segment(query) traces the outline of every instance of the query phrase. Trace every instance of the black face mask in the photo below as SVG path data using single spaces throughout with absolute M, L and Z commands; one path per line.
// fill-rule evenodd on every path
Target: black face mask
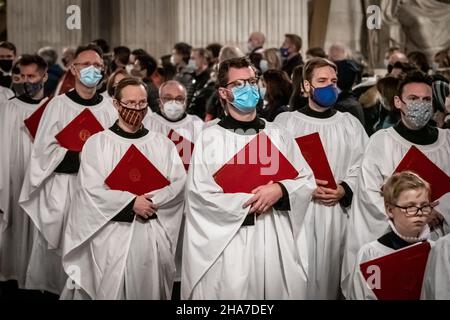
M 9 73 L 12 69 L 13 64 L 13 60 L 7 59 L 0 59 L 0 69 L 4 71 Z
M 394 66 L 390 64 L 387 66 L 387 70 L 389 74 L 391 73 L 394 67 L 392 67 Z
M 43 89 L 44 85 L 45 84 L 41 81 L 37 83 L 33 83 L 27 82 L 23 83 L 24 90 L 26 95 L 27 95 L 31 98 L 33 97 Z
M 23 84 L 24 83 L 13 83 L 12 85 L 12 89 L 17 97 L 21 96 L 25 94 L 25 90 Z

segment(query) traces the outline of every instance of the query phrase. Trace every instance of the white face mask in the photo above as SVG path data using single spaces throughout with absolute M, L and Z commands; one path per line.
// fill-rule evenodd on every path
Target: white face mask
M 260 62 L 260 69 L 262 73 L 265 73 L 268 69 L 269 71 L 269 65 L 267 60 L 266 59 L 262 59 Z
M 165 103 L 164 102 L 162 110 L 165 116 L 169 119 L 173 121 L 179 120 L 184 114 L 185 112 L 184 104 L 174 101 L 169 101 Z
M 187 67 L 189 69 L 193 70 L 197 70 L 197 66 L 196 61 L 195 59 L 190 59 L 188 64 Z
M 126 72 L 130 75 L 131 75 L 132 69 L 133 71 L 134 65 L 132 64 L 127 64 L 125 68 Z

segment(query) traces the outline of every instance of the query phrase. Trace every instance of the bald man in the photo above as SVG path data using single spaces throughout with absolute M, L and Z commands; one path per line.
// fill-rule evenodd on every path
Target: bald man
M 162 84 L 159 89 L 159 111 L 146 117 L 143 125 L 151 131 L 160 133 L 172 140 L 180 156 L 187 172 L 190 163 L 195 141 L 202 131 L 203 126 L 203 122 L 199 117 L 192 115 L 186 113 L 186 89 L 182 84 L 175 80 L 171 80 Z M 174 294 L 174 298 L 178 298 L 181 278 L 181 255 L 182 243 L 184 232 L 184 218 L 183 216 L 176 253 L 176 272 Z
M 262 54 L 264 51 L 263 46 L 264 48 L 265 40 L 265 36 L 263 33 L 259 32 L 254 32 L 249 36 L 248 43 L 248 54 L 249 56 L 254 53 L 257 53 Z

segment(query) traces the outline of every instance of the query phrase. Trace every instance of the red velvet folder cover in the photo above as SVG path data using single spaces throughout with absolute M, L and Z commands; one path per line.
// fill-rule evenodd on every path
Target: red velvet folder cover
M 87 139 L 94 134 L 104 130 L 102 126 L 95 117 L 90 110 L 86 108 L 61 131 L 55 137 L 62 147 L 72 151 L 80 152 L 82 149 Z
M 194 148 L 194 144 L 191 141 L 180 135 L 172 129 L 171 129 L 168 135 L 168 138 L 174 143 L 176 147 L 180 157 L 183 161 L 184 166 L 186 171 L 188 170 L 192 154 Z M 188 154 L 184 153 L 188 152 Z
M 296 138 L 296 141 L 300 149 L 303 156 L 311 168 L 313 172 L 316 179 L 328 181 L 326 188 L 337 189 L 337 185 L 336 183 L 331 169 L 322 143 L 320 137 L 319 133 L 314 133 L 312 134 Z
M 110 175 L 106 178 L 105 183 L 110 189 L 114 190 L 127 191 L 136 195 L 139 196 L 146 194 L 155 190 L 161 189 L 171 184 L 146 157 L 132 144 Z
M 364 263 L 359 266 L 366 281 L 370 278 L 368 284 L 373 286 L 377 283 L 376 279 L 379 275 L 379 287 L 371 289 L 379 300 L 419 300 L 421 292 L 425 269 L 431 246 L 427 241 L 422 243 L 410 246 L 390 254 Z
M 298 176 L 298 172 L 280 151 L 276 147 L 265 133 L 261 132 L 241 150 L 228 162 L 219 169 L 213 176 L 217 184 L 222 188 L 224 193 L 249 193 L 257 187 L 268 184 L 271 181 L 276 182 L 288 179 L 294 179 Z
M 444 172 L 416 147 L 412 146 L 403 158 L 394 172 L 402 172 L 408 170 L 414 172 L 420 176 L 430 184 L 432 193 L 431 198 L 432 201 L 436 201 L 443 195 L 450 192 L 450 177 Z
M 47 101 L 31 114 L 28 118 L 24 120 L 24 123 L 33 139 L 35 138 L 40 121 L 45 110 L 47 106 L 51 99 L 49 98 Z

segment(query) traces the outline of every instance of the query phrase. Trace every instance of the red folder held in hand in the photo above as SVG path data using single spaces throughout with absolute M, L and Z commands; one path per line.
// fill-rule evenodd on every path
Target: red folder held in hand
M 180 135 L 172 129 L 171 129 L 168 135 L 168 137 L 175 145 L 179 154 L 179 155 L 183 162 L 186 171 L 188 170 L 194 147 L 194 145 L 191 141 Z
M 132 144 L 123 157 L 108 177 L 106 178 L 105 183 L 110 189 L 114 190 L 127 191 L 136 195 L 140 196 L 156 190 L 161 189 L 169 185 L 170 183 L 148 159 Z
M 395 172 L 411 171 L 417 174 L 431 185 L 431 200 L 435 201 L 450 191 L 450 177 L 435 164 L 424 155 L 416 146 L 412 146 L 398 165 Z
M 33 139 L 35 139 L 35 138 L 40 121 L 45 110 L 47 106 L 51 99 L 50 98 L 36 110 L 26 119 L 25 118 L 24 123 Z
M 427 241 L 422 243 L 410 246 L 390 254 L 361 264 L 360 269 L 362 273 L 378 300 L 419 300 L 420 298 L 425 269 L 431 246 Z
M 256 188 L 267 184 L 271 181 L 276 182 L 288 179 L 294 179 L 298 176 L 298 172 L 280 151 L 276 147 L 265 133 L 261 132 L 241 150 L 228 162 L 219 169 L 213 176 L 217 184 L 222 188 L 224 193 L 249 193 Z
M 319 133 L 314 133 L 305 136 L 299 137 L 295 139 L 300 149 L 303 156 L 311 168 L 313 172 L 316 179 L 328 181 L 326 188 L 337 189 L 337 185 L 335 180 L 330 166 L 322 143 L 320 137 Z
M 55 137 L 62 147 L 72 151 L 80 152 L 88 138 L 96 133 L 105 130 L 88 108 L 86 108 L 75 118 L 61 131 Z

